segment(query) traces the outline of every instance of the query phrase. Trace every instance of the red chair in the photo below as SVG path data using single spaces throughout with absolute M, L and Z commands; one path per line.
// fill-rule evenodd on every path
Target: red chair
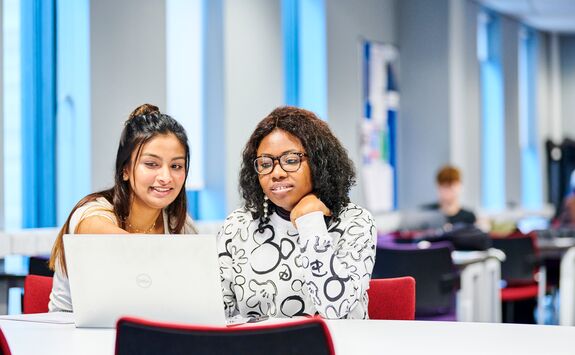
M 333 343 L 326 323 L 318 317 L 290 321 L 283 323 L 248 325 L 232 327 L 221 327 L 175 324 L 169 324 L 129 317 L 125 317 L 118 320 L 116 334 L 116 355 L 150 355 L 154 354 L 173 355 L 193 354 L 197 355 L 210 354 L 248 354 L 252 355 L 267 354 L 320 354 L 331 355 L 335 354 Z
M 370 287 L 368 290 L 369 301 L 368 308 L 368 312 L 370 319 L 403 320 L 414 320 L 415 316 L 415 279 L 412 277 L 400 277 L 396 278 L 376 279 L 370 280 Z
M 24 284 L 23 307 L 23 314 L 36 313 L 43 313 L 48 312 L 49 297 L 52 289 L 53 278 L 51 277 L 35 275 L 28 275 L 25 279 Z
M 509 235 L 504 237 L 498 237 L 492 236 L 493 247 L 502 251 L 506 254 L 506 259 L 501 265 L 501 278 L 507 283 L 501 290 L 501 299 L 504 305 L 506 311 L 503 318 L 505 322 L 515 322 L 514 303 L 518 301 L 532 300 L 536 300 L 538 296 L 538 283 L 535 277 L 541 263 L 534 235 L 528 235 L 518 232 L 514 232 Z M 525 313 L 525 319 L 518 321 L 532 323 L 532 312 L 530 311 Z
M 0 330 L 0 355 L 11 355 L 11 352 L 7 341 L 1 329 Z

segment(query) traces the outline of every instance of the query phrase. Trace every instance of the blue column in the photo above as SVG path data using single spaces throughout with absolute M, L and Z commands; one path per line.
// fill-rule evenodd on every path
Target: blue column
M 299 28 L 298 11 L 299 0 L 282 0 L 282 21 L 284 57 L 285 94 L 285 104 L 295 106 L 299 105 L 299 44 L 298 42 L 299 38 L 298 32 Z
M 284 47 L 285 104 L 301 107 L 313 111 L 322 119 L 327 119 L 327 80 L 326 35 L 325 4 L 323 0 L 282 0 L 282 20 Z
M 23 183 L 23 228 L 56 226 L 55 192 L 55 117 L 56 113 L 55 82 L 55 1 L 27 0 L 21 0 L 21 24 L 22 34 L 21 39 L 22 67 L 22 161 Z
M 485 46 L 486 54 L 480 65 L 481 89 L 482 129 L 481 135 L 482 203 L 484 208 L 490 210 L 500 210 L 505 208 L 505 157 L 504 86 L 501 60 L 500 21 L 496 15 L 490 14 L 484 28 L 486 40 Z
M 89 0 L 56 0 L 57 6 L 57 21 L 56 25 L 57 41 L 57 81 L 56 168 L 56 180 L 57 221 L 58 225 L 63 224 L 73 206 L 83 197 L 91 192 L 91 153 L 90 70 L 90 29 Z
M 193 196 L 193 193 L 188 193 L 189 203 L 189 210 L 193 217 L 200 220 L 223 220 L 228 214 L 226 196 L 226 182 L 227 174 L 225 170 L 226 162 L 226 143 L 221 134 L 221 129 L 224 125 L 225 118 L 223 96 L 224 91 L 223 62 L 223 9 L 222 0 L 204 0 L 203 5 L 204 26 L 203 57 L 205 76 L 211 80 L 204 80 L 203 86 L 204 124 L 204 139 L 203 143 L 204 165 L 204 176 L 205 186 Z
M 521 141 L 521 188 L 522 204 L 524 208 L 533 209 L 540 209 L 543 203 L 542 190 L 542 183 L 540 159 L 538 148 L 536 91 L 537 85 L 537 41 L 533 31 L 525 28 L 521 31 L 519 70 L 520 80 L 520 122 L 521 128 L 520 133 Z
M 326 46 L 326 31 L 325 8 L 324 0 L 300 0 L 299 11 L 299 22 L 298 41 L 300 50 L 299 55 L 299 105 L 314 112 L 322 119 L 327 120 L 327 69 Z

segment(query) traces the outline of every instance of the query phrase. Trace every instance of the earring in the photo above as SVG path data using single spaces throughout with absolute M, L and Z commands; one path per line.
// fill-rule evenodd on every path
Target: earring
M 269 218 L 268 217 L 268 198 L 265 194 L 264 196 L 263 208 L 264 218 L 265 219 Z
M 124 181 L 128 181 L 129 176 L 128 175 L 124 170 L 123 175 L 123 179 Z

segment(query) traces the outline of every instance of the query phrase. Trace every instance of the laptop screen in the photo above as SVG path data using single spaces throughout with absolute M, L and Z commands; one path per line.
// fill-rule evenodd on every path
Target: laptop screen
M 181 322 L 210 325 L 225 325 L 225 319 L 215 235 L 127 235 L 64 235 L 64 244 L 75 322 L 77 327 L 113 327 L 120 316 L 131 316 L 142 317 L 158 321 Z

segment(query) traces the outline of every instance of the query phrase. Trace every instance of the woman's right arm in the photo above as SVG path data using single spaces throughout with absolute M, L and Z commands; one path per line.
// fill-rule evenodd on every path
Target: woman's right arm
M 66 230 L 60 233 L 77 234 L 113 234 L 128 233 L 116 225 L 113 212 L 102 208 L 101 206 L 94 206 L 93 202 L 92 205 L 82 206 L 73 212 Z M 60 234 L 59 239 L 56 243 L 60 249 L 58 254 L 57 250 L 53 252 L 54 277 L 52 291 L 50 295 L 49 311 L 73 311 L 68 280 L 65 270 L 65 265 L 61 265 L 61 259 L 64 255 L 63 252 L 62 235 Z

